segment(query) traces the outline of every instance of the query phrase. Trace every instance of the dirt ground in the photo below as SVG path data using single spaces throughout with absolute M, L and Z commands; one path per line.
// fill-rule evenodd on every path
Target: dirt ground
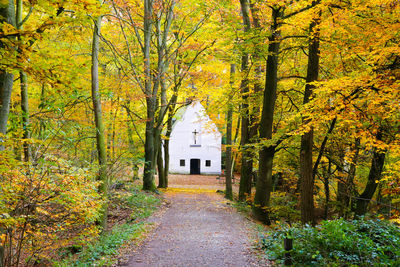
M 200 189 L 221 190 L 225 190 L 225 178 L 220 176 L 212 175 L 183 175 L 169 174 L 169 188 L 186 188 L 195 189 L 202 188 Z M 237 179 L 233 179 L 233 191 L 237 193 L 239 187 Z
M 168 208 L 162 213 L 149 218 L 157 227 L 142 246 L 135 248 L 127 263 L 118 265 L 133 267 L 153 267 L 188 266 L 199 267 L 206 266 L 225 267 L 267 266 L 264 262 L 262 265 L 251 247 L 254 234 L 254 224 L 236 211 L 231 205 L 221 194 L 217 194 L 215 190 L 223 190 L 225 185 L 214 176 L 201 176 L 171 175 L 169 182 L 171 187 L 165 192 L 165 196 Z

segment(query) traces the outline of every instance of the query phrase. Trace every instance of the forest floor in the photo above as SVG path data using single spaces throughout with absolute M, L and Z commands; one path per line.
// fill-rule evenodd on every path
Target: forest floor
M 119 266 L 140 267 L 185 266 L 206 266 L 231 267 L 260 266 L 269 266 L 258 256 L 257 251 L 253 249 L 254 241 L 256 237 L 256 224 L 237 212 L 230 202 L 223 198 L 223 194 L 217 194 L 215 190 L 224 190 L 224 183 L 213 176 L 207 176 L 171 175 L 169 188 L 164 194 L 166 204 L 162 210 L 148 219 L 157 226 L 140 247 L 133 245 L 119 261 Z

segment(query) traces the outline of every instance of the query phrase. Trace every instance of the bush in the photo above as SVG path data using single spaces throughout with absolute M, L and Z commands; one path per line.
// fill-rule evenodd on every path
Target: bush
M 397 226 L 385 221 L 359 219 L 361 220 L 346 221 L 342 219 L 337 220 L 324 221 L 316 227 L 307 226 L 297 226 L 289 228 L 283 228 L 269 231 L 262 236 L 261 244 L 268 258 L 274 261 L 278 264 L 282 264 L 284 260 L 284 256 L 283 239 L 289 235 L 294 239 L 291 255 L 295 266 L 349 266 L 353 265 L 362 266 L 400 266 L 400 230 Z
M 40 260 L 45 261 L 53 257 L 55 250 L 76 243 L 82 243 L 97 237 L 98 231 L 94 224 L 98 216 L 102 201 L 97 191 L 98 182 L 93 181 L 93 174 L 88 170 L 74 167 L 67 161 L 51 156 L 47 156 L 35 166 L 25 165 L 12 159 L 12 155 L 8 155 L 6 150 L 0 154 L 0 165 L 4 168 L 0 168 L 0 221 L 1 243 L 5 250 L 5 266 L 15 266 L 24 260 L 26 265 Z
M 115 263 L 115 255 L 118 255 L 120 249 L 124 244 L 143 237 L 146 232 L 151 229 L 151 225 L 143 220 L 152 214 L 158 208 L 161 201 L 155 194 L 141 191 L 139 185 L 126 184 L 125 190 L 110 192 L 110 211 L 117 209 L 121 213 L 127 213 L 126 217 L 121 215 L 125 220 L 114 224 L 111 230 L 107 232 L 94 242 L 88 243 L 79 253 L 67 255 L 65 259 L 61 261 L 52 263 L 56 266 L 61 267 L 102 266 L 109 266 Z M 65 254 L 65 251 L 60 252 Z

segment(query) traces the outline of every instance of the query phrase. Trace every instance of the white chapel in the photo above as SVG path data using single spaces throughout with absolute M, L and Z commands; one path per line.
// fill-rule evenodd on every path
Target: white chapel
M 169 169 L 171 173 L 188 174 L 221 174 L 221 134 L 216 126 L 209 117 L 200 102 L 193 102 L 176 115 L 170 138 L 170 164 Z

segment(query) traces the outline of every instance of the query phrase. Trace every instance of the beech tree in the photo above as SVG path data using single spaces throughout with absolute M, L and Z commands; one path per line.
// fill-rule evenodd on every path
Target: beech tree
M 96 143 L 97 151 L 98 155 L 99 169 L 98 179 L 101 183 L 99 190 L 103 197 L 107 198 L 108 187 L 107 166 L 107 159 L 105 138 L 104 131 L 104 127 L 102 115 L 102 111 L 101 100 L 99 89 L 99 60 L 100 38 L 102 16 L 99 16 L 94 23 L 93 37 L 92 48 L 92 68 L 91 72 L 92 78 L 92 91 L 91 89 L 92 96 L 93 108 L 95 121 Z M 107 206 L 108 205 L 104 204 L 102 214 L 100 220 L 100 224 L 105 230 L 107 221 Z
M 0 71 L 0 98 L 1 102 L 0 111 L 0 133 L 4 136 L 7 130 L 7 123 L 9 114 L 11 94 L 13 86 L 13 82 L 14 76 L 9 70 L 10 66 L 6 66 L 2 65 Z M 7 1 L 2 1 L 0 4 L 0 23 L 7 23 L 15 28 L 16 24 L 15 17 L 14 1 L 12 0 Z M 4 42 L 0 42 L 0 48 L 6 51 L 6 55 L 9 57 L 12 57 L 12 50 L 14 49 L 12 46 L 12 40 L 15 38 L 12 36 L 8 36 L 3 30 L 3 38 L 8 38 L 11 42 L 6 43 Z M 1 145 L 0 148 L 4 149 L 3 145 Z
M 301 215 L 303 223 L 314 223 L 314 184 L 315 174 L 313 171 L 313 159 L 312 155 L 313 147 L 313 129 L 310 129 L 309 131 L 301 136 L 300 161 L 301 202 Z M 303 104 L 307 104 L 309 102 L 312 92 L 313 85 L 310 83 L 317 81 L 319 72 L 319 29 L 318 29 L 320 14 L 317 14 L 310 25 L 310 31 L 311 37 L 308 52 L 308 60 L 306 82 Z

